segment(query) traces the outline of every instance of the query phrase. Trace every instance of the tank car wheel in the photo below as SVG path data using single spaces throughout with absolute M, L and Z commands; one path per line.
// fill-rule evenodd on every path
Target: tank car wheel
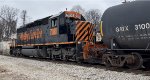
M 142 68 L 143 64 L 143 60 L 141 55 L 139 53 L 133 52 L 131 55 L 133 56 L 127 59 L 131 62 L 129 63 L 131 64 L 128 64 L 129 62 L 127 62 L 127 68 L 128 67 L 131 69 L 138 69 Z M 129 59 L 130 59 L 131 60 L 129 60 Z
M 148 70 L 150 69 L 150 65 L 149 62 L 150 64 L 149 60 L 148 62 L 144 62 L 143 65 L 147 71 Z
M 103 63 L 107 68 L 111 67 L 111 64 L 109 60 L 108 61 L 108 56 L 104 54 L 102 58 Z

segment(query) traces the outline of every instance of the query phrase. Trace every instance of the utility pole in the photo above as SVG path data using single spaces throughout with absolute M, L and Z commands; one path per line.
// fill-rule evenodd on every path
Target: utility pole
M 26 14 L 27 14 L 26 10 L 23 10 L 23 19 L 22 17 L 23 21 L 23 26 L 25 26 L 26 22 Z
M 23 10 L 21 15 L 22 21 L 22 26 L 24 27 L 26 23 L 27 13 L 27 11 L 25 10 Z

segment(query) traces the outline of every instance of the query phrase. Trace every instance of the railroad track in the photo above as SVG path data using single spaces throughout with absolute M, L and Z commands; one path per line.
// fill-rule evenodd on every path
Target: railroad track
M 52 60 L 45 58 L 30 57 L 17 57 L 18 58 L 22 58 L 27 59 L 40 61 L 49 62 L 60 64 L 74 65 L 79 66 L 88 67 L 92 67 L 98 69 L 105 69 L 107 71 L 112 71 L 121 72 L 128 73 L 132 73 L 136 75 L 141 74 L 144 76 L 150 76 L 150 69 L 143 68 L 143 69 L 136 70 L 130 69 L 126 67 L 121 68 L 115 67 L 108 67 L 108 68 L 105 66 L 101 64 L 93 64 L 82 62 L 83 63 L 78 63 L 74 61 L 68 61 L 56 60 Z M 16 56 L 12 56 L 10 57 L 15 57 L 16 58 Z M 8 56 L 10 55 L 6 55 L 4 56 Z

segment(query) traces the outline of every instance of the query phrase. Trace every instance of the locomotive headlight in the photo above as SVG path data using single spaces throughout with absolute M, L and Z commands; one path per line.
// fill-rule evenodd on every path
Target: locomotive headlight
M 56 47 L 59 47 L 59 44 L 56 44 Z
M 115 42 L 114 44 L 113 42 L 113 46 L 116 46 Z
M 78 42 L 78 44 L 81 44 L 81 42 Z

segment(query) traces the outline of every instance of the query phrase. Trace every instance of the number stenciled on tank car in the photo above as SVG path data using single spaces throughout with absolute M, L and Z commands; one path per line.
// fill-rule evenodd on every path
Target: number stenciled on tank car
M 150 29 L 150 23 L 146 23 L 144 24 L 138 24 L 134 25 L 135 27 L 136 32 L 138 30 Z M 116 27 L 115 30 L 116 32 L 120 32 L 129 31 L 128 26 L 123 26 L 121 27 Z
M 124 26 L 120 27 L 116 27 L 116 32 L 120 32 L 129 31 L 128 26 Z
M 139 30 L 149 29 L 150 27 L 150 23 L 145 23 L 147 24 L 141 24 L 135 25 L 135 29 L 136 31 Z

